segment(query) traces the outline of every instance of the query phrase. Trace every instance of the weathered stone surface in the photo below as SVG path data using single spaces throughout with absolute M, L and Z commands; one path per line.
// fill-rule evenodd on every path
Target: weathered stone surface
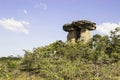
M 90 31 L 87 29 L 82 29 L 80 32 L 79 36 L 80 35 L 78 42 L 79 41 L 83 41 L 85 44 L 89 39 L 90 41 Z
M 68 41 L 72 43 L 78 42 L 77 41 L 79 37 L 79 33 L 80 35 L 79 31 L 70 31 L 67 36 L 67 41 Z
M 89 41 L 90 37 L 90 32 L 91 30 L 95 30 L 96 28 L 96 23 L 86 20 L 82 20 L 78 21 L 74 21 L 70 24 L 67 24 L 63 25 L 63 30 L 67 32 L 69 32 L 67 36 L 67 41 L 73 43 L 77 43 L 75 42 L 81 41 L 85 42 L 85 43 Z
M 78 27 L 80 29 L 85 29 L 85 28 L 89 30 L 95 30 L 96 28 L 96 23 L 86 20 L 82 20 L 78 21 L 73 21 L 71 25 Z
M 63 30 L 67 32 L 73 31 L 77 31 L 79 28 L 74 26 L 70 24 L 64 24 L 63 26 Z

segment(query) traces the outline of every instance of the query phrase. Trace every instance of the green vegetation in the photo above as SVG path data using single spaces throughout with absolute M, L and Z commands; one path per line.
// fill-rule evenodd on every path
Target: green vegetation
M 24 57 L 10 57 L 12 56 L 5 58 L 5 57 L 0 59 L 0 80 L 120 80 L 120 35 L 118 35 L 118 32 L 120 32 L 120 28 L 117 28 L 113 31 L 111 31 L 111 35 L 109 36 L 102 36 L 98 34 L 94 35 L 88 43 L 84 44 L 81 42 L 74 44 L 68 44 L 61 41 L 57 41 L 47 46 L 36 48 L 34 48 L 32 52 L 28 51 L 25 50 L 25 54 Z

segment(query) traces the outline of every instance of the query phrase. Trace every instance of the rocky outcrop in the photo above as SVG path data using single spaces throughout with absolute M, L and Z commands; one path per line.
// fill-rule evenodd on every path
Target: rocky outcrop
M 81 20 L 79 21 L 74 21 L 70 24 L 64 24 L 63 26 L 63 30 L 67 32 L 68 32 L 67 39 L 68 42 L 73 43 L 80 42 L 78 41 L 88 42 L 90 38 L 90 32 L 91 30 L 95 30 L 96 28 L 96 23 L 86 20 Z

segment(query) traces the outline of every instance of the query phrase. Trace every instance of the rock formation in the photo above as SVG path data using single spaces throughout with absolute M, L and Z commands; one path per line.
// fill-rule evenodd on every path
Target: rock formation
M 70 24 L 64 24 L 63 26 L 63 30 L 67 32 L 68 32 L 67 39 L 67 41 L 71 43 L 75 43 L 81 41 L 85 42 L 89 41 L 90 37 L 90 32 L 91 30 L 95 30 L 96 28 L 96 23 L 86 20 L 82 20 L 78 21 L 74 21 Z

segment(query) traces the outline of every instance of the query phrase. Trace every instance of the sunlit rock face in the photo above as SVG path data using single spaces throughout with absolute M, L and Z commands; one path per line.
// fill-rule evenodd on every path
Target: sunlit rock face
M 75 43 L 81 41 L 85 43 L 89 41 L 90 39 L 90 32 L 91 30 L 95 30 L 96 28 L 96 23 L 86 20 L 81 20 L 77 21 L 74 21 L 70 24 L 64 24 L 63 26 L 63 30 L 67 32 L 68 32 L 67 39 L 67 41 L 71 43 Z

